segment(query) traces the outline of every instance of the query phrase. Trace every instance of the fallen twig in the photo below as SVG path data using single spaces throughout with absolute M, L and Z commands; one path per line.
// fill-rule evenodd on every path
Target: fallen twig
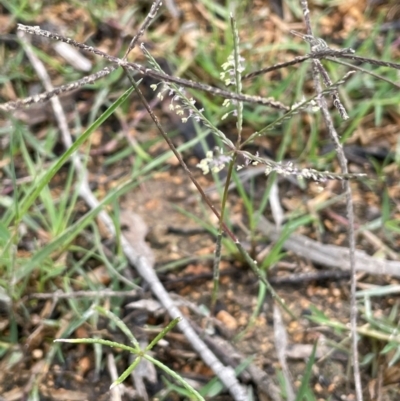
M 283 243 L 283 248 L 307 259 L 315 263 L 323 265 L 332 268 L 336 268 L 347 271 L 350 270 L 350 252 L 348 248 L 335 245 L 322 244 L 303 235 L 297 234 L 291 234 L 289 238 Z M 359 250 L 355 250 L 355 270 L 374 275 L 391 275 L 389 276 L 400 278 L 400 262 L 381 259 L 369 256 L 366 252 Z M 261 232 L 275 242 L 280 238 L 281 230 L 276 228 L 275 225 L 270 222 L 264 217 L 260 215 L 258 223 L 258 228 Z

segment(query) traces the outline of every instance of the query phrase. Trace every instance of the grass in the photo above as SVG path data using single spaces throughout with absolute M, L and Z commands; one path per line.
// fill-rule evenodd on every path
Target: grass
M 83 117 L 76 109 L 69 121 L 75 136 L 73 145 L 66 150 L 61 148 L 57 127 L 47 120 L 35 126 L 26 125 L 10 117 L 12 132 L 2 129 L 2 168 L 3 191 L 0 196 L 0 250 L 2 299 L 6 306 L 8 326 L 1 337 L 0 352 L 9 362 L 20 353 L 13 345 L 28 344 L 27 331 L 37 329 L 45 359 L 50 363 L 65 359 L 63 347 L 51 343 L 47 338 L 70 337 L 82 324 L 97 329 L 104 321 L 92 313 L 94 305 L 105 305 L 116 314 L 125 302 L 116 296 L 105 301 L 100 297 L 54 300 L 53 310 L 47 312 L 33 293 L 51 293 L 57 290 L 72 294 L 76 291 L 130 290 L 144 284 L 138 279 L 133 284 L 124 275 L 128 264 L 119 242 L 108 244 L 95 218 L 105 208 L 113 215 L 117 233 L 123 230 L 118 221 L 119 198 L 148 181 L 158 172 L 165 170 L 166 162 L 171 156 L 151 129 L 148 120 L 142 120 L 136 129 L 150 132 L 132 145 L 128 143 L 129 128 L 118 129 L 129 122 L 139 108 L 126 79 L 121 72 L 116 71 L 89 88 L 92 93 L 86 93 L 92 104 Z M 229 7 L 203 0 L 207 18 L 195 16 L 211 26 L 199 36 L 193 59 L 184 56 L 183 33 L 168 32 L 171 68 L 192 79 L 219 86 L 221 67 L 231 53 L 235 42 L 229 27 Z M 341 123 L 336 112 L 332 112 L 339 127 L 342 141 L 374 142 L 369 131 L 389 124 L 393 116 L 398 117 L 399 92 L 387 83 L 362 74 L 357 74 L 340 91 L 352 119 Z M 256 140 L 257 145 L 272 149 L 276 160 L 294 159 L 302 165 L 323 170 L 334 170 L 336 165 L 332 157 L 320 158 L 321 144 L 327 142 L 319 114 L 300 114 Z M 372 291 L 358 293 L 362 321 L 369 326 L 358 331 L 364 340 L 362 359 L 366 370 L 378 356 L 391 354 L 382 366 L 390 367 L 399 361 L 398 342 L 393 340 L 398 326 L 397 304 L 385 309 L 379 319 L 374 316 L 384 302 L 370 302 L 373 296 L 391 298 L 390 292 L 376 294 Z M 257 215 L 268 213 L 271 189 L 278 179 L 273 173 L 267 180 L 253 179 L 250 191 L 234 172 L 233 179 L 237 185 L 237 193 L 229 195 L 226 205 L 227 226 L 250 245 L 253 258 L 257 256 L 260 240 L 256 228 Z M 377 162 L 367 171 L 371 179 L 368 189 L 364 183 L 355 182 L 352 187 L 363 196 L 376 192 L 381 218 L 372 230 L 396 253 L 400 233 L 395 189 L 398 165 L 388 160 L 389 171 Z M 271 269 L 288 256 L 282 251 L 283 240 L 298 228 L 309 234 L 317 226 L 317 234 L 336 242 L 336 234 L 342 231 L 326 224 L 325 210 L 342 208 L 334 194 L 311 211 L 307 206 L 292 209 L 286 204 L 281 237 L 259 263 L 264 281 Z M 304 64 L 282 71 L 279 77 L 266 80 L 264 76 L 243 83 L 245 94 L 272 96 L 290 105 L 301 100 L 310 77 L 308 66 Z M 275 56 L 290 52 L 302 54 L 308 51 L 306 44 L 289 38 L 284 43 L 255 45 L 259 39 L 256 28 L 247 38 L 246 14 L 238 17 L 238 31 L 246 56 L 247 72 L 268 64 L 268 52 Z M 4 56 L 0 81 L 18 97 L 27 97 L 30 84 L 38 80 L 20 47 L 7 47 L 3 42 L 1 51 Z M 190 90 L 202 106 L 211 130 L 224 132 L 233 142 L 236 121 L 233 115 L 222 121 L 227 109 L 221 107 L 222 101 L 206 93 Z M 275 110 L 266 112 L 266 107 L 244 104 L 242 128 L 246 136 L 271 124 L 281 115 Z M 84 164 L 101 205 L 91 210 L 83 205 L 78 196 L 81 178 L 71 162 L 72 154 L 81 150 Z M 121 10 L 113 1 L 97 3 L 92 0 L 82 11 L 96 25 L 108 16 L 134 16 L 137 22 L 145 17 L 143 10 Z M 357 50 L 358 55 L 390 60 L 393 35 L 387 35 L 381 50 L 376 47 L 380 34 L 375 28 Z M 46 49 L 36 53 L 56 79 L 71 82 L 77 79 L 77 73 Z M 2 3 L 16 21 L 36 21 L 45 5 L 14 1 L 13 5 Z M 322 311 L 314 309 L 312 319 L 316 324 L 335 328 L 338 343 L 347 336 L 346 324 Z M 287 188 L 284 199 L 304 198 L 304 205 L 315 196 L 308 184 L 292 185 L 279 181 L 280 188 Z M 214 235 L 219 230 L 204 207 L 200 217 L 195 210 L 181 211 Z M 317 399 L 308 387 L 311 380 L 312 353 L 295 399 Z M 262 311 L 267 291 L 261 281 L 249 324 L 255 325 Z M 244 262 L 229 239 L 223 238 L 222 258 Z M 91 155 L 91 150 L 112 140 L 116 141 L 116 150 L 97 159 Z M 326 62 L 332 81 L 340 80 L 347 68 Z M 240 231 L 231 219 L 237 204 L 241 206 L 242 222 L 247 230 Z M 160 49 L 167 34 L 150 28 L 149 37 Z M 103 283 L 92 274 L 100 266 L 105 266 L 109 282 Z M 395 81 L 397 71 L 373 67 L 373 71 Z M 40 325 L 21 325 L 21 318 L 31 322 L 33 315 L 40 315 Z M 203 139 L 199 136 L 179 147 L 181 153 Z M 70 27 L 78 34 L 88 28 L 78 21 Z M 30 390 L 31 398 L 38 397 L 40 377 Z M 223 389 L 210 390 L 211 383 L 200 393 L 215 396 Z M 122 170 L 122 179 L 115 183 L 107 175 Z M 296 2 L 289 2 L 289 7 L 296 16 L 300 10 Z M 95 369 L 100 373 L 104 363 L 100 357 L 96 358 Z M 189 399 L 188 388 L 178 390 L 171 383 L 170 387 Z M 350 47 L 357 40 L 355 34 L 345 39 Z M 359 214 L 359 222 L 365 227 L 369 219 Z M 90 341 L 105 346 L 96 334 Z M 223 44 L 210 50 L 209 42 Z M 242 326 L 241 330 L 253 330 L 255 326 Z M 178 382 L 182 376 L 169 372 Z M 160 19 L 156 24 L 169 31 Z M 93 347 L 98 356 L 104 349 Z M 8 91 L 0 93 L 5 101 Z M 105 185 L 96 181 L 104 178 Z M 395 160 L 399 159 L 397 145 Z M 45 329 L 52 334 L 44 336 Z

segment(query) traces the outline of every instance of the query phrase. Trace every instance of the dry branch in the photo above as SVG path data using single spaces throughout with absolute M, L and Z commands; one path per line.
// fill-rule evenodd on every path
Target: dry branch
M 291 234 L 289 238 L 283 243 L 283 248 L 309 260 L 317 264 L 346 271 L 350 271 L 350 253 L 349 248 L 333 245 L 322 244 L 303 235 L 297 234 Z M 400 262 L 380 259 L 370 256 L 361 250 L 355 250 L 355 269 L 359 272 L 364 272 L 374 275 L 389 275 L 393 277 L 400 278 Z M 258 225 L 258 229 L 265 235 L 273 241 L 278 241 L 282 232 L 264 217 L 260 216 Z

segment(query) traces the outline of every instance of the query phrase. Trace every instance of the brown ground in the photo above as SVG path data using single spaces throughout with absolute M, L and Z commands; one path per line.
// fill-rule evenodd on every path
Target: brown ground
M 146 240 L 162 281 L 168 290 L 197 306 L 204 305 L 209 307 L 212 287 L 212 260 L 203 256 L 213 254 L 215 246 L 214 237 L 194 219 L 184 215 L 179 208 L 203 221 L 216 223 L 216 219 L 199 201 L 195 189 L 174 159 L 169 159 L 166 170 L 156 174 L 122 198 L 121 207 L 140 216 L 144 221 L 144 230 L 148 230 Z M 64 360 L 58 355 L 53 356 L 48 367 L 46 363 L 52 340 L 72 319 L 73 313 L 67 304 L 55 306 L 51 300 L 28 302 L 25 310 L 15 309 L 20 337 L 12 355 L 20 359 L 12 362 L 6 357 L 0 363 L 0 401 L 24 400 L 37 384 L 40 400 L 108 400 L 111 380 L 104 362 L 96 372 L 93 347 L 85 345 L 66 345 L 62 347 Z M 353 400 L 354 394 L 348 359 L 348 344 L 345 333 L 318 326 L 307 319 L 312 305 L 316 306 L 330 318 L 347 324 L 349 317 L 349 280 L 345 277 L 337 280 L 302 281 L 292 284 L 275 284 L 274 287 L 297 318 L 283 317 L 289 340 L 288 362 L 294 385 L 299 386 L 312 345 L 318 338 L 320 346 L 311 379 L 311 386 L 318 400 Z M 252 363 L 279 383 L 275 373 L 280 367 L 276 354 L 273 320 L 273 303 L 268 296 L 254 322 L 248 327 L 257 302 L 258 283 L 253 274 L 236 255 L 224 252 L 219 298 L 216 310 L 215 335 L 230 341 L 243 358 L 253 356 Z M 119 121 L 108 123 L 93 135 L 90 180 L 100 197 L 130 174 L 132 160 L 126 160 L 110 167 L 104 165 L 104 158 L 126 144 L 123 139 L 115 142 L 111 134 Z M 386 182 L 370 185 L 360 182 L 353 182 L 354 198 L 357 224 L 364 224 L 380 215 L 383 189 L 387 189 L 391 202 L 397 202 L 397 216 L 400 197 L 398 166 L 391 162 L 385 169 Z M 184 337 L 175 331 L 167 335 L 168 346 L 155 347 L 155 356 L 177 372 L 201 386 L 214 376 L 193 351 Z M 346 1 L 318 20 L 321 34 L 339 41 L 355 28 L 365 36 L 376 21 L 365 13 L 365 1 Z M 366 119 L 349 141 L 350 145 L 374 148 L 385 147 L 393 151 L 397 143 L 399 115 L 397 110 L 387 110 L 383 129 L 373 126 L 373 117 Z M 184 22 L 196 21 L 205 35 L 211 23 L 222 24 L 218 18 L 214 18 L 201 3 L 181 0 L 176 2 L 185 13 L 182 21 L 171 21 L 168 12 L 151 30 L 156 38 L 163 37 L 165 46 Z M 318 204 L 321 185 L 328 192 L 327 199 L 341 192 L 341 184 L 337 182 L 322 184 L 310 183 L 304 190 L 283 179 L 280 183 L 280 198 L 285 211 L 313 209 L 311 204 Z M 280 20 L 274 12 L 267 19 L 261 16 L 261 10 L 270 10 L 260 1 L 254 1 L 249 14 L 261 33 L 255 41 L 260 47 L 282 39 L 286 27 L 301 30 L 303 25 L 287 9 L 285 20 Z M 121 316 L 138 337 L 149 340 L 169 321 L 166 314 L 125 308 L 126 304 L 139 298 L 152 299 L 151 294 L 145 291 L 142 295 L 121 300 Z M 362 373 L 366 399 L 375 400 L 373 390 L 378 378 L 382 378 L 381 400 L 399 400 L 400 366 L 388 367 L 384 356 L 377 363 L 378 371 L 369 366 Z M 320 220 L 324 226 L 324 235 L 316 235 L 317 227 L 308 226 L 300 232 L 324 243 L 346 245 L 346 222 L 343 203 L 339 202 L 320 213 Z M 232 190 L 229 200 L 229 212 L 234 231 L 255 258 L 269 250 L 270 242 L 258 235 L 252 241 L 246 229 L 248 220 L 242 199 Z M 74 21 L 90 19 L 86 11 L 61 3 L 46 7 L 36 25 L 48 20 L 74 27 Z M 100 34 L 102 49 L 114 54 L 119 20 L 105 20 L 101 29 L 85 22 L 75 39 L 84 41 L 87 34 Z M 308 272 L 320 272 L 322 268 L 290 253 L 275 265 L 270 275 L 271 279 Z M 389 239 L 382 235 L 377 243 L 360 236 L 357 245 L 371 255 L 380 252 L 387 258 L 381 243 L 388 245 L 396 255 L 400 249 L 398 236 Z M 96 330 L 85 324 L 74 331 L 74 337 L 89 337 L 95 334 L 107 339 L 126 341 L 117 331 L 111 331 L 105 321 L 100 321 Z M 156 138 L 156 133 L 144 116 L 142 125 L 129 133 L 134 139 L 143 142 Z M 196 36 L 182 36 L 179 50 L 184 57 L 191 57 L 196 44 Z M 399 282 L 389 277 L 370 277 L 360 274 L 361 287 Z M 393 297 L 378 298 L 373 305 L 383 316 L 387 315 L 396 301 Z M 384 344 L 376 340 L 362 339 L 360 349 L 362 356 L 373 351 L 377 354 Z M 79 94 L 76 105 L 85 116 L 94 100 L 90 91 Z M 367 171 L 371 179 L 377 178 L 366 158 L 351 162 L 352 171 Z M 199 327 L 204 327 L 207 322 L 186 304 L 181 310 Z M 264 175 L 255 179 L 254 203 L 260 202 L 266 183 Z M 110 281 L 108 273 L 93 261 L 89 261 L 90 270 L 105 283 Z M 396 19 L 398 6 L 386 3 L 372 10 L 387 10 L 387 21 Z M 127 367 L 128 361 L 124 353 L 113 350 L 119 372 Z M 147 392 L 150 398 L 164 386 L 159 375 L 155 384 L 147 383 Z M 40 319 L 51 316 L 60 320 L 60 328 L 43 326 Z M 191 257 L 192 261 L 179 264 L 173 269 L 164 271 L 165 264 Z M 193 170 L 200 159 L 195 155 L 186 154 L 185 160 Z M 158 143 L 148 151 L 153 157 L 166 149 L 164 144 Z M 164 123 L 171 124 L 165 107 L 156 107 Z M 132 103 L 128 122 L 143 107 L 138 103 Z M 197 171 L 196 175 L 205 188 L 212 182 Z M 3 314 L 1 330 L 9 334 L 8 319 Z M 268 139 L 258 145 L 266 147 L 276 145 L 277 139 Z M 269 398 L 255 385 L 255 393 L 261 401 Z M 193 66 L 191 73 L 206 81 L 207 77 Z M 155 42 L 153 55 L 167 57 Z M 91 243 L 82 236 L 76 243 L 82 247 Z M 126 13 L 128 6 L 120 1 L 120 17 Z M 65 179 L 61 172 L 54 182 L 55 187 Z M 26 122 L 40 112 L 36 109 L 25 117 Z M 129 231 L 130 223 L 123 220 L 121 229 Z M 49 124 L 49 116 L 45 114 L 39 124 Z M 122 399 L 138 399 L 128 391 Z M 254 56 L 255 65 L 261 62 L 263 55 Z M 173 393 L 165 399 L 184 399 Z M 107 242 L 111 255 L 115 248 L 111 241 Z M 132 266 L 128 272 L 132 278 L 137 276 Z M 219 358 L 223 359 L 226 348 L 220 348 Z M 210 196 L 218 204 L 219 196 L 214 193 Z M 3 21 L 9 21 L 9 15 L 2 15 Z M 55 73 L 54 83 L 60 84 Z M 296 151 L 294 143 L 290 151 Z M 86 205 L 79 203 L 83 211 Z

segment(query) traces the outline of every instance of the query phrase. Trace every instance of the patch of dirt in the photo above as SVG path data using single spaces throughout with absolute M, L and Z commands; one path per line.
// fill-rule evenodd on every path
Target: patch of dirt
M 275 379 L 282 366 L 278 358 L 274 326 L 273 299 L 267 295 L 255 317 L 260 283 L 237 252 L 224 247 L 218 299 L 211 322 L 201 312 L 211 304 L 215 237 L 207 227 L 217 227 L 217 219 L 201 201 L 196 190 L 175 159 L 170 158 L 165 171 L 155 173 L 121 200 L 121 229 L 138 235 L 137 241 L 145 242 L 161 281 L 179 303 L 182 312 L 204 336 L 227 341 L 235 350 L 222 346 L 213 351 L 224 361 L 243 362 L 248 356 L 260 371 Z M 20 310 L 14 311 L 18 328 L 9 328 L 7 312 L 1 311 L 1 328 L 9 335 L 12 330 L 20 332 L 20 346 L 5 354 L 0 366 L 0 401 L 24 400 L 36 387 L 41 400 L 109 400 L 111 379 L 104 362 L 96 369 L 96 355 L 90 345 L 66 346 L 49 367 L 45 358 L 53 354 L 52 341 L 73 321 L 70 303 L 51 300 L 29 300 L 23 299 Z M 299 386 L 314 343 L 318 340 L 317 361 L 313 367 L 311 385 L 319 400 L 354 400 L 347 331 L 317 325 L 309 319 L 315 306 L 329 318 L 347 325 L 349 321 L 349 278 L 300 280 L 280 285 L 278 279 L 324 272 L 322 267 L 289 252 L 267 272 L 278 294 L 297 318 L 293 319 L 282 311 L 283 323 L 288 335 L 288 360 L 293 384 Z M 400 192 L 398 167 L 392 158 L 398 142 L 399 115 L 394 106 L 383 113 L 381 127 L 375 127 L 372 112 L 362 120 L 345 147 L 352 172 L 368 171 L 370 181 L 352 182 L 357 223 L 358 227 L 381 216 L 382 204 L 388 201 L 393 207 L 392 220 L 399 219 Z M 130 125 L 120 116 L 111 119 L 93 135 L 88 166 L 90 184 L 100 198 L 131 173 L 133 156 L 111 165 L 105 163 L 106 157 L 122 150 L 128 140 L 133 144 L 155 141 L 157 134 L 144 119 L 141 105 L 134 101 L 129 106 L 128 116 L 139 120 Z M 314 213 L 319 218 L 300 228 L 301 233 L 326 244 L 346 246 L 347 224 L 344 201 L 339 200 L 319 212 L 318 206 L 331 200 L 342 192 L 341 182 L 309 183 L 301 187 L 289 179 L 280 179 L 279 198 L 286 214 Z M 183 1 L 176 1 L 184 12 L 182 21 L 166 22 L 162 17 L 154 27 L 167 50 L 177 41 L 177 50 L 188 59 L 194 58 L 198 36 L 208 34 L 214 23 L 220 29 L 226 28 L 221 19 L 202 4 Z M 154 350 L 156 357 L 196 385 L 204 385 L 215 376 L 202 362 L 181 333 L 173 331 Z M 366 1 L 351 1 L 332 8 L 319 22 L 321 34 L 339 45 L 356 26 L 366 38 L 372 23 L 365 16 Z M 138 338 L 148 343 L 170 322 L 167 312 L 156 308 L 131 310 L 127 305 L 134 300 L 152 301 L 144 282 L 144 291 L 120 300 L 121 317 Z M 228 214 L 232 229 L 259 264 L 272 249 L 271 241 L 257 233 L 251 236 L 245 204 L 236 191 L 231 191 L 228 202 Z M 387 368 L 387 360 L 383 356 L 363 370 L 363 382 L 367 399 L 378 400 L 372 396 L 377 387 L 384 401 L 399 400 L 399 364 Z M 270 47 L 286 35 L 287 27 L 295 24 L 293 15 L 280 21 L 262 1 L 254 1 L 252 13 L 257 46 Z M 129 6 L 121 1 L 116 15 L 97 29 L 86 23 L 75 39 L 83 41 L 88 36 L 112 53 L 122 46 L 120 18 Z M 397 260 L 400 249 L 399 236 L 383 229 L 370 237 L 360 232 L 357 245 L 369 254 Z M 74 276 L 73 289 L 78 291 L 83 278 L 108 285 L 111 281 L 108 271 L 89 259 L 78 274 Z M 69 122 L 75 121 L 73 104 L 86 118 L 95 101 L 92 91 L 84 91 L 65 99 Z M 77 337 L 97 336 L 127 343 L 122 335 L 102 319 L 95 330 L 87 325 L 81 325 L 72 333 Z M 42 137 L 48 124 L 54 123 L 49 113 L 32 109 L 18 117 Z M 66 5 L 46 8 L 42 15 L 67 24 L 77 18 L 90 19 L 85 10 L 65 16 Z M 20 244 L 18 256 L 29 255 L 33 244 L 48 243 L 49 233 L 41 232 L 27 237 L 27 244 Z M 398 284 L 398 280 L 359 273 L 360 288 L 369 288 L 373 285 Z M 154 104 L 162 121 L 178 129 L 181 135 L 176 141 L 185 141 L 189 137 L 169 114 L 165 104 Z M 256 207 L 260 203 L 267 186 L 266 176 L 260 175 L 246 188 L 252 191 Z M 211 181 L 195 168 L 200 156 L 196 154 L 185 154 L 186 161 L 204 189 L 211 186 Z M 362 355 L 378 354 L 385 346 L 384 341 L 363 339 L 360 348 Z M 386 317 L 397 301 L 393 295 L 371 303 Z M 118 372 L 122 372 L 132 361 L 124 352 L 112 349 Z M 261 150 L 279 149 L 280 137 L 272 136 L 257 142 Z M 145 381 L 147 394 L 151 397 L 163 388 L 162 376 L 159 372 L 155 383 Z M 66 172 L 62 170 L 52 183 L 55 199 L 66 179 Z M 249 57 L 250 64 L 265 66 L 265 53 L 260 51 Z M 136 387 L 128 383 L 122 400 L 137 399 Z M 292 58 L 292 53 L 272 51 L 267 55 L 281 61 Z M 189 70 L 211 84 L 214 79 L 194 65 Z M 29 175 L 20 158 L 17 158 L 18 180 Z M 148 150 L 154 158 L 167 148 L 158 142 Z M 298 146 L 294 139 L 287 151 L 287 158 L 298 157 Z M 55 291 L 63 278 L 61 270 L 47 291 Z M 82 248 L 92 246 L 91 238 L 82 236 L 77 242 Z M 116 245 L 103 235 L 104 246 L 111 255 Z M 81 255 L 77 249 L 76 255 L 60 256 L 59 263 L 70 267 L 68 258 Z M 136 278 L 134 267 L 129 265 L 123 273 L 129 278 Z M 188 34 L 176 39 L 175 35 L 183 25 L 188 29 Z M 378 5 L 391 11 L 390 23 L 396 11 L 394 5 Z M 255 386 L 259 400 L 267 399 L 260 386 Z M 241 380 L 248 385 L 256 380 L 243 373 Z M 165 57 L 165 48 L 155 45 L 157 56 Z M 12 193 L 12 181 L 7 178 L 4 192 Z M 1 91 L 1 96 L 15 95 L 8 86 Z M 218 208 L 220 197 L 214 192 L 209 195 Z M 34 272 L 30 278 L 36 290 L 39 279 Z M 144 222 L 124 218 L 130 213 L 140 217 Z M 60 325 L 46 325 L 42 322 L 50 317 Z M 291 72 L 285 71 L 272 77 L 285 79 Z M 167 400 L 179 400 L 184 398 L 172 392 Z M 102 349 L 101 361 L 109 357 L 109 351 Z M 87 208 L 78 202 L 77 216 Z M 334 171 L 339 171 L 336 162 L 328 162 Z M 383 179 L 374 171 L 381 168 L 384 174 Z M 310 124 L 315 122 L 307 116 L 303 118 Z M 330 149 L 321 149 L 323 158 Z M 254 131 L 246 128 L 244 136 Z M 398 47 L 393 49 L 393 55 L 398 54 Z M 293 136 L 298 127 L 293 123 Z M 120 130 L 120 137 L 111 134 Z M 219 399 L 231 399 L 223 394 Z M 316 5 L 312 11 L 319 13 Z

